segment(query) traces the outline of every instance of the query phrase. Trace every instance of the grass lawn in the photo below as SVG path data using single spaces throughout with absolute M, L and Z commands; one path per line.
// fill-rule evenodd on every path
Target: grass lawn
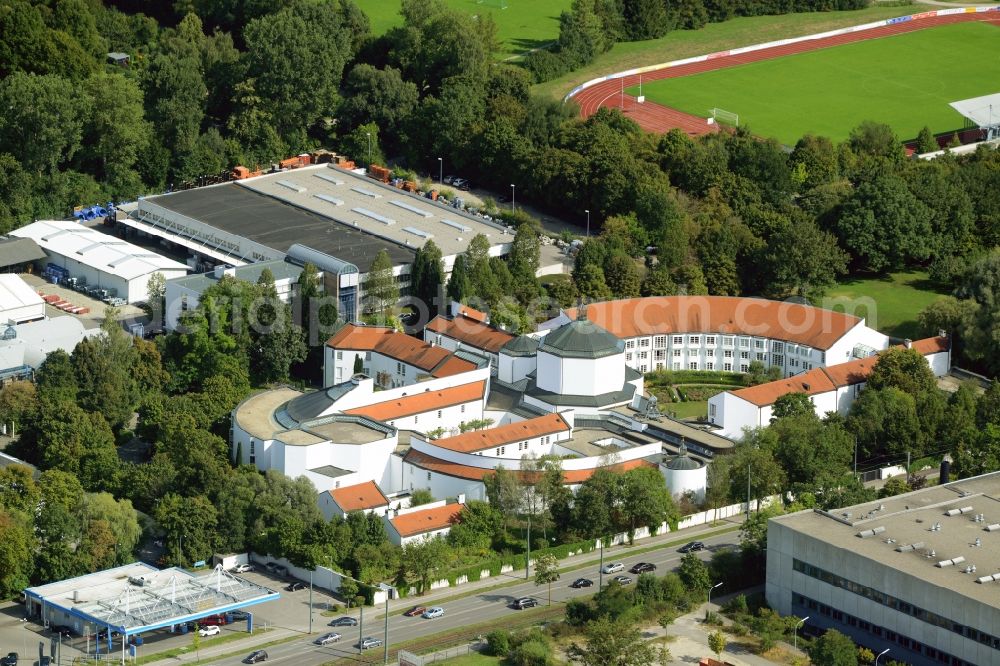
M 913 139 L 925 124 L 935 133 L 963 128 L 963 118 L 947 103 L 996 92 L 1000 72 L 1000 59 L 995 57 L 1000 45 L 1000 29 L 986 22 L 972 22 L 934 28 L 678 78 L 655 81 L 642 87 L 647 99 L 703 117 L 709 108 L 718 107 L 739 114 L 740 122 L 758 135 L 774 137 L 791 146 L 806 132 L 844 140 L 851 129 L 866 119 L 889 123 L 901 139 Z
M 688 419 L 707 418 L 707 401 L 688 401 L 677 403 L 669 403 L 661 405 L 661 412 L 674 413 L 678 419 Z
M 947 292 L 940 291 L 929 280 L 926 272 L 915 271 L 890 274 L 884 277 L 847 280 L 831 290 L 817 305 L 840 311 L 847 311 L 865 318 L 868 325 L 890 336 L 915 339 L 921 336 L 916 319 L 918 312 Z M 858 308 L 842 303 L 836 303 L 838 299 L 859 299 Z
M 904 7 L 874 7 L 861 10 L 832 12 L 811 12 L 785 15 L 736 18 L 726 22 L 709 24 L 701 29 L 673 31 L 661 39 L 636 42 L 625 42 L 617 44 L 608 52 L 600 56 L 591 64 L 564 76 L 535 86 L 533 91 L 559 100 L 574 87 L 586 81 L 608 73 L 774 40 L 816 33 L 922 11 L 926 6 L 915 5 Z M 370 3 L 362 1 L 362 8 Z
M 475 0 L 445 0 L 447 5 L 472 15 L 491 13 L 497 26 L 497 35 L 502 45 L 501 58 L 522 53 L 549 43 L 558 38 L 559 30 L 559 15 L 570 8 L 571 0 L 503 0 L 508 7 L 502 10 L 499 6 L 500 0 L 484 0 L 480 3 Z M 373 34 L 380 35 L 389 29 L 402 24 L 402 18 L 399 13 L 400 0 L 357 0 L 357 4 L 370 19 Z

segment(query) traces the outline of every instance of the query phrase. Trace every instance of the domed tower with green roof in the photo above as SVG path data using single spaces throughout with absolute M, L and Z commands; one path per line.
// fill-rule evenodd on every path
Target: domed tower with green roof
M 576 320 L 563 325 L 549 333 L 542 340 L 537 353 L 536 384 L 540 389 L 554 393 L 587 396 L 597 396 L 621 390 L 626 378 L 626 369 L 624 353 L 624 342 L 603 328 L 588 320 L 585 307 L 580 307 Z

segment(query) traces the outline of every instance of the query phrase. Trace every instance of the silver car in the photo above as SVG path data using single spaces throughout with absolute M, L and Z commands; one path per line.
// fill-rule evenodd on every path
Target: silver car
M 320 645 L 322 646 L 337 642 L 339 642 L 342 637 L 341 634 L 332 632 L 323 635 L 317 638 L 314 642 L 316 645 Z

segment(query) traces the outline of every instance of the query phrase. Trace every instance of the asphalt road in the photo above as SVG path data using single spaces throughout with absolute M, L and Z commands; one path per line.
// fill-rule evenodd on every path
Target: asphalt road
M 499 628 L 505 620 L 521 612 L 507 606 L 518 597 L 533 596 L 544 606 L 547 601 L 547 586 L 536 586 L 532 580 L 490 591 L 485 591 L 449 601 L 430 602 L 421 604 L 419 598 L 396 601 L 390 605 L 389 630 L 392 646 L 436 633 L 482 623 L 495 619 Z M 358 654 L 357 643 L 361 635 L 384 639 L 384 615 L 378 610 L 365 617 L 363 627 L 326 627 L 327 618 L 317 615 L 313 635 L 268 648 L 267 664 L 282 663 L 297 666 L 315 666 L 336 659 Z M 552 584 L 552 604 L 562 603 L 574 597 L 591 595 L 597 590 L 598 566 L 594 565 L 562 574 L 562 579 Z M 637 562 L 650 562 L 657 565 L 657 575 L 676 568 L 682 556 L 675 546 L 615 559 L 605 557 L 605 564 L 621 561 L 625 566 L 625 574 L 635 580 L 638 576 L 627 572 Z M 731 532 L 702 539 L 708 548 L 698 554 L 707 561 L 714 550 L 738 546 L 739 533 Z M 442 606 L 446 610 L 443 617 L 429 620 L 418 617 L 406 617 L 400 614 L 416 604 Z M 325 646 L 314 645 L 313 641 L 328 630 L 343 634 L 340 642 Z M 220 666 L 237 666 L 249 653 L 211 661 Z M 591 578 L 596 585 L 590 588 L 576 589 L 568 587 L 578 577 Z M 369 660 L 381 662 L 382 651 L 380 647 L 365 652 Z M 604 584 L 608 583 L 615 575 L 604 575 Z M 459 587 L 454 593 L 459 596 L 462 592 Z M 308 590 L 293 594 L 308 594 Z

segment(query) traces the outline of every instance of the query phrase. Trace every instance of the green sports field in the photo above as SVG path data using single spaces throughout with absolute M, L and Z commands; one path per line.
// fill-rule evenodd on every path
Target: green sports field
M 508 8 L 500 9 L 500 0 L 444 0 L 447 5 L 472 15 L 492 14 L 497 27 L 498 38 L 501 42 L 503 53 L 499 54 L 501 58 L 519 54 L 544 45 L 557 39 L 559 31 L 559 15 L 570 8 L 571 0 L 502 0 Z M 373 34 L 381 35 L 390 28 L 403 24 L 399 12 L 401 0 L 356 0 L 357 4 L 369 17 Z
M 804 134 L 811 133 L 839 140 L 846 138 L 850 130 L 866 119 L 890 124 L 901 139 L 913 138 L 925 124 L 935 133 L 963 128 L 963 118 L 948 106 L 948 102 L 1000 92 L 1000 28 L 984 22 L 968 22 L 912 32 L 673 79 L 644 83 L 642 92 L 648 100 L 704 117 L 715 106 L 738 114 L 740 122 L 757 135 L 773 137 L 792 145 Z M 639 89 L 631 88 L 629 93 L 635 95 Z

